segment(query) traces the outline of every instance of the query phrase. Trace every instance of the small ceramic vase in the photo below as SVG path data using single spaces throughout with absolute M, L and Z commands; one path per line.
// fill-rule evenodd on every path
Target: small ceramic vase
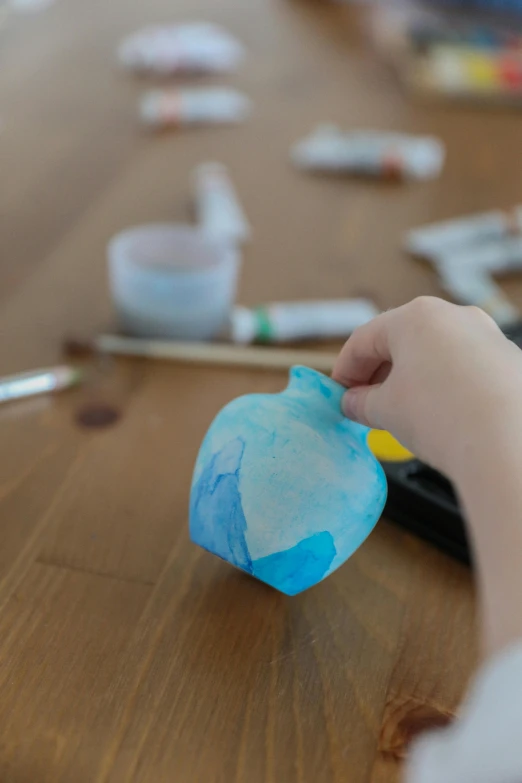
M 305 367 L 294 367 L 291 372 L 289 386 L 280 394 L 251 394 L 232 401 L 218 414 L 204 438 L 195 466 L 190 503 L 190 533 L 192 541 L 231 564 L 288 595 L 295 595 L 318 583 L 342 565 L 365 540 L 379 519 L 386 500 L 387 489 L 384 471 L 367 446 L 367 429 L 346 419 L 341 411 L 342 386 L 325 376 Z

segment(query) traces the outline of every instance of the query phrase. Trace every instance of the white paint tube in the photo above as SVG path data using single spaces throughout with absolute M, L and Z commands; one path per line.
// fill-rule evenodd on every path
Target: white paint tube
M 251 112 L 251 101 L 242 93 L 232 89 L 215 87 L 217 88 L 192 88 L 172 90 L 154 90 L 146 93 L 141 102 L 140 109 L 141 117 L 144 123 L 152 127 L 227 124 L 233 124 L 243 122 Z
M 445 150 L 441 141 L 435 138 L 388 132 L 369 130 L 362 130 L 351 132 L 344 132 L 335 126 L 321 126 L 309 136 L 294 146 L 290 156 L 297 167 L 307 170 L 329 172 L 344 172 L 380 178 L 417 179 L 421 180 L 436 178 L 440 173 L 445 159 Z
M 120 45 L 118 51 L 118 58 L 123 67 L 133 71 L 163 75 L 178 73 L 223 73 L 230 72 L 238 66 L 245 56 L 244 47 L 224 29 L 217 25 L 209 23 L 188 23 L 176 25 L 149 26 L 126 38 Z
M 406 237 L 406 249 L 413 254 L 436 260 L 450 254 L 454 254 L 464 247 L 498 239 L 522 232 L 522 206 L 516 206 L 512 210 L 506 211 L 498 210 L 469 216 L 429 225 L 410 231 Z
M 499 287 L 492 278 L 488 270 L 479 268 L 473 263 L 464 262 L 449 258 L 436 264 L 442 286 L 458 303 L 477 306 L 487 312 L 501 327 L 511 323 L 520 318 L 520 314 L 517 308 L 512 305 Z
M 522 236 L 508 237 L 470 246 L 435 262 L 442 284 L 455 300 L 463 304 L 472 304 L 480 307 L 491 315 L 496 322 L 503 326 L 511 323 L 520 317 L 519 311 L 508 300 L 491 276 L 522 269 Z
M 474 268 L 487 271 L 491 274 L 496 274 L 522 270 L 522 235 L 518 236 L 507 236 L 498 240 L 487 241 L 476 245 L 472 244 L 444 258 L 442 262 L 456 266 L 460 265 L 469 268 Z M 437 267 L 439 262 L 435 262 Z
M 281 303 L 274 303 L 254 309 L 235 307 L 231 316 L 231 337 L 234 342 L 249 343 L 256 341 L 271 342 L 281 342 L 303 339 L 347 337 L 356 329 L 379 314 L 377 307 L 368 299 L 325 300 Z
M 222 238 L 235 244 L 240 244 L 247 241 L 251 235 L 250 225 L 242 208 L 226 167 L 219 163 L 203 163 L 196 168 L 194 174 L 195 201 L 198 224 L 206 234 L 215 237 Z

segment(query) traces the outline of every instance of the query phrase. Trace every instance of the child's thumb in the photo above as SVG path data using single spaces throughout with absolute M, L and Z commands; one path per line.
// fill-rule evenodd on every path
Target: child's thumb
M 382 397 L 381 388 L 382 384 L 374 384 L 376 385 L 355 387 L 346 391 L 342 400 L 342 408 L 344 415 L 354 421 L 372 428 L 380 428 L 379 403 L 381 395 Z

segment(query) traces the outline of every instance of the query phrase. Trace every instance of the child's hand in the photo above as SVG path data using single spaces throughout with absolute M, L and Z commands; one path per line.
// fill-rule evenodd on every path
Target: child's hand
M 500 420 L 506 421 L 510 411 L 515 410 L 522 427 L 522 352 L 505 337 L 490 317 L 477 308 L 456 306 L 435 298 L 422 297 L 404 306 L 381 315 L 355 332 L 342 349 L 333 372 L 333 378 L 350 389 L 343 399 L 343 410 L 347 416 L 370 426 L 389 430 L 418 457 L 454 477 L 467 453 L 478 447 L 481 436 L 489 436 Z

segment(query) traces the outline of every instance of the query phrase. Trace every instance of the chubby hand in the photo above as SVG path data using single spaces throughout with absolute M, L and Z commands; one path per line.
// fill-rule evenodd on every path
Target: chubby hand
M 517 411 L 522 426 L 522 352 L 506 338 L 491 318 L 478 308 L 457 306 L 433 297 L 421 297 L 405 305 L 382 314 L 357 330 L 344 345 L 333 370 L 333 378 L 348 388 L 343 400 L 343 411 L 347 417 L 372 427 L 388 430 L 419 458 L 454 478 L 465 452 L 473 449 L 477 428 L 494 428 L 497 420 L 507 415 L 506 408 Z

